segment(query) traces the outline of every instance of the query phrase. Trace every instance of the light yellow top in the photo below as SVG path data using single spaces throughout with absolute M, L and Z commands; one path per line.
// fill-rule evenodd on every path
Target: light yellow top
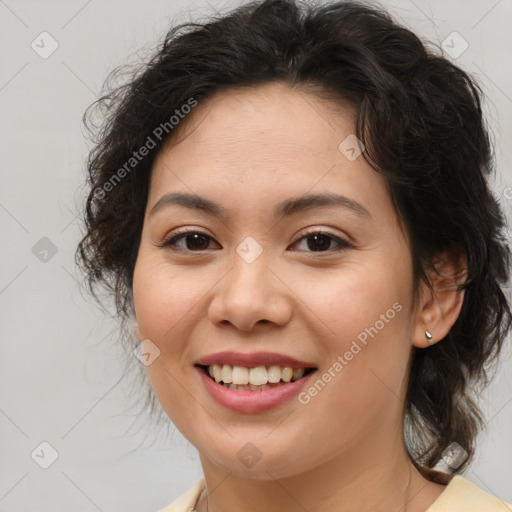
M 498 498 L 484 491 L 476 485 L 459 475 L 455 475 L 442 493 L 437 499 L 425 512 L 512 512 L 512 506 Z M 165 508 L 157 512 L 193 512 L 196 503 L 204 487 L 205 483 L 204 478 L 195 484 L 177 499 Z

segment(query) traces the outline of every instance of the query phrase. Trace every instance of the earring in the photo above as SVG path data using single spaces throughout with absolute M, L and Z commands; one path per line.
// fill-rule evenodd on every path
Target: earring
M 427 330 L 425 330 L 425 335 L 429 344 L 432 344 L 432 341 L 433 337 L 431 333 Z

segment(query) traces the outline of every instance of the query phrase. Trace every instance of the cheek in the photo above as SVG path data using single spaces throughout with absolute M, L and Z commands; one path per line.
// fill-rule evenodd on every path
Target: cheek
M 133 286 L 134 306 L 140 332 L 143 337 L 158 341 L 162 341 L 172 335 L 174 326 L 190 312 L 193 307 L 200 301 L 201 295 L 197 289 L 199 284 L 196 276 L 178 268 L 173 268 L 154 257 L 141 255 L 138 259 L 134 272 Z
M 372 261 L 364 264 L 347 264 L 343 268 L 327 273 L 308 276 L 296 283 L 294 289 L 300 297 L 302 302 L 321 320 L 330 341 L 331 348 L 342 350 L 346 348 L 346 343 L 360 335 L 361 341 L 370 336 L 368 329 L 375 333 L 374 325 L 381 335 L 395 329 L 403 318 L 405 309 L 403 302 L 408 293 L 404 280 L 394 279 L 385 265 L 376 261 Z
M 193 276 L 179 268 L 172 268 L 161 259 L 141 250 L 134 270 L 133 283 L 133 293 L 136 318 L 139 328 L 141 339 L 149 339 L 158 346 L 161 355 L 146 367 L 148 379 L 155 394 L 169 417 L 179 429 L 187 430 L 190 420 L 187 412 L 189 405 L 190 396 L 180 383 L 186 378 L 183 372 L 190 372 L 192 368 L 184 368 L 181 362 L 186 355 L 187 343 L 191 322 L 185 321 L 193 314 L 194 309 L 204 292 L 200 293 L 200 284 Z
M 410 338 L 410 320 L 408 315 L 410 291 L 405 267 L 400 277 L 392 266 L 374 261 L 368 265 L 356 265 L 316 282 L 315 288 L 310 287 L 314 280 L 306 282 L 300 293 L 306 305 L 321 321 L 318 329 L 326 334 L 319 340 L 327 356 L 327 367 L 332 375 L 326 375 L 331 400 L 339 405 L 338 411 L 356 410 L 361 419 L 371 413 L 367 407 L 372 404 L 379 408 L 401 392 L 411 347 Z

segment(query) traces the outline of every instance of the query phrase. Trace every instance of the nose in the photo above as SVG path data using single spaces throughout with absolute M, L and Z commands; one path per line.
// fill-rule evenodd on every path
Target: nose
M 274 324 L 281 327 L 288 323 L 292 315 L 292 293 L 277 273 L 267 265 L 266 258 L 261 255 L 254 261 L 250 263 L 246 261 L 237 254 L 235 254 L 232 268 L 215 288 L 216 292 L 208 308 L 208 316 L 210 321 L 216 325 L 231 325 L 241 331 L 252 331 L 259 325 Z

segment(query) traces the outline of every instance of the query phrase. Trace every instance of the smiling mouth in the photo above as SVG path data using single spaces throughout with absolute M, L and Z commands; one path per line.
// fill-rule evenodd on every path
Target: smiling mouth
M 240 391 L 261 391 L 285 385 L 303 378 L 318 369 L 313 367 L 309 368 L 296 368 L 273 366 L 262 366 L 251 368 L 236 366 L 215 364 L 210 366 L 202 365 L 195 365 L 213 381 L 229 389 Z

